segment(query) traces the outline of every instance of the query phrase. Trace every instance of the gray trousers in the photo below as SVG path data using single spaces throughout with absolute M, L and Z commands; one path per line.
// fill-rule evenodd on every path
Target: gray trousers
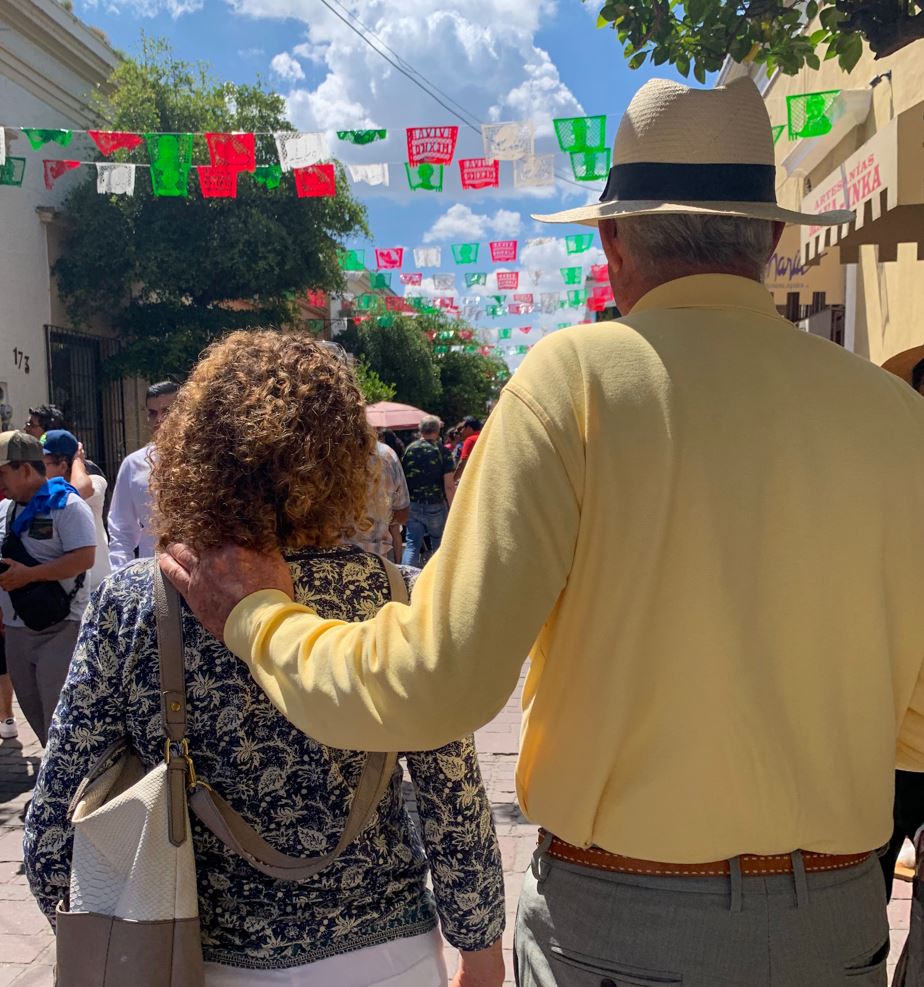
M 76 643 L 80 625 L 78 621 L 64 620 L 42 631 L 6 626 L 7 663 L 16 697 L 26 719 L 36 734 L 42 746 L 46 745 L 52 716 L 65 680 Z
M 796 853 L 797 874 L 767 877 L 713 877 L 701 878 L 641 877 L 601 871 L 548 858 L 538 853 L 526 874 L 517 917 L 514 946 L 515 980 L 520 987 L 658 987 L 668 984 L 709 987 L 886 987 L 889 929 L 881 870 L 875 856 L 858 866 L 840 871 L 806 874 Z

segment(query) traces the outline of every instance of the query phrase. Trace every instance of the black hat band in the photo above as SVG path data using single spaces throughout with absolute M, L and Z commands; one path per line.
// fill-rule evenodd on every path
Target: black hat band
M 775 165 L 718 163 L 710 164 L 665 163 L 644 162 L 615 165 L 611 168 L 607 182 L 599 201 L 724 202 L 760 202 L 776 204 L 775 181 Z

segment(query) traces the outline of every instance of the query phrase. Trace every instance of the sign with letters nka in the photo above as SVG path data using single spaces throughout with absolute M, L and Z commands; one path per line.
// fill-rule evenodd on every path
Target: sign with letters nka
M 454 154 L 458 133 L 458 126 L 436 126 L 428 127 L 407 128 L 408 163 L 413 166 L 425 163 L 447 165 L 451 163 Z

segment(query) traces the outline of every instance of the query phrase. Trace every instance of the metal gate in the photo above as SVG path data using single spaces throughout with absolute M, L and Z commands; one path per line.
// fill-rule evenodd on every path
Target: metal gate
M 101 467 L 112 486 L 119 465 L 125 453 L 124 412 L 121 382 L 107 379 L 102 370 L 103 361 L 115 353 L 118 345 L 117 341 L 55 326 L 45 325 L 50 402 L 62 410 L 67 426 L 83 444 L 88 456 Z

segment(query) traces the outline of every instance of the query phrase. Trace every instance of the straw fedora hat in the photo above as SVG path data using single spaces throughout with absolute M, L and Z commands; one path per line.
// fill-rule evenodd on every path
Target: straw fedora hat
M 661 79 L 652 79 L 638 90 L 623 116 L 614 142 L 611 171 L 599 203 L 532 218 L 543 222 L 595 225 L 602 219 L 645 214 L 690 213 L 733 216 L 812 225 L 835 225 L 852 221 L 854 213 L 843 209 L 814 215 L 786 209 L 777 205 L 775 189 L 775 163 L 771 124 L 762 98 L 750 78 L 740 78 L 723 87 L 704 90 Z

